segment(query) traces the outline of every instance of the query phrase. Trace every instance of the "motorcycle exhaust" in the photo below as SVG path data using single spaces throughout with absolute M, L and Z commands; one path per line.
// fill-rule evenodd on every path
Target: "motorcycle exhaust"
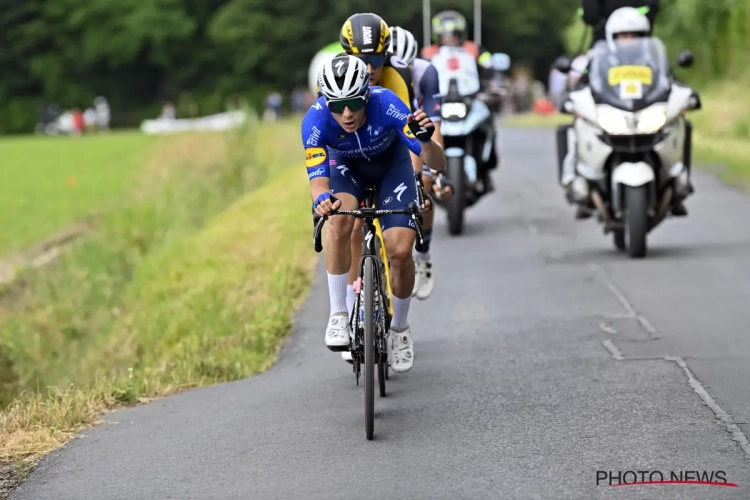
M 668 186 L 662 199 L 655 217 L 650 225 L 649 231 L 653 229 L 665 219 L 670 207 L 671 202 L 673 197 L 674 191 L 672 186 Z
M 601 219 L 604 223 L 604 234 L 607 234 L 614 229 L 621 227 L 617 222 L 612 220 L 607 210 L 603 200 L 599 192 L 594 189 L 591 193 L 591 198 L 593 202 L 596 207 Z

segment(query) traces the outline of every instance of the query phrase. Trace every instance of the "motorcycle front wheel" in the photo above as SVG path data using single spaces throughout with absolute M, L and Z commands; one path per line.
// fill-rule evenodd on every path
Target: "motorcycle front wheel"
M 466 204 L 466 181 L 464 169 L 464 157 L 447 157 L 446 171 L 448 178 L 453 182 L 455 192 L 454 196 L 446 202 L 446 207 L 449 225 L 449 231 L 451 235 L 461 235 L 463 227 L 463 215 Z

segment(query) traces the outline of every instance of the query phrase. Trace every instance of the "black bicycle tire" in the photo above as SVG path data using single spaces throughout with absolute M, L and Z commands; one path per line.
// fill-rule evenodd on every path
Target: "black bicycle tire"
M 364 274 L 365 299 L 364 316 L 364 360 L 365 364 L 364 377 L 365 401 L 365 422 L 366 438 L 372 441 L 374 434 L 374 411 L 375 371 L 375 328 L 374 305 L 374 293 L 376 276 L 373 257 L 365 259 Z

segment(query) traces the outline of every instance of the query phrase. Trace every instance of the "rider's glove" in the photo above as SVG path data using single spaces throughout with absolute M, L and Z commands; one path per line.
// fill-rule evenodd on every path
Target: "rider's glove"
M 315 211 L 320 203 L 327 199 L 330 199 L 332 203 L 334 203 L 338 200 L 329 192 L 324 192 L 318 196 L 313 204 L 313 211 Z
M 455 195 L 455 187 L 453 183 L 446 177 L 444 177 L 442 181 L 443 186 L 446 186 L 450 188 L 451 195 Z
M 434 124 L 430 122 L 425 126 L 421 126 L 417 120 L 414 120 L 408 123 L 409 128 L 418 140 L 425 143 L 429 142 L 435 130 Z

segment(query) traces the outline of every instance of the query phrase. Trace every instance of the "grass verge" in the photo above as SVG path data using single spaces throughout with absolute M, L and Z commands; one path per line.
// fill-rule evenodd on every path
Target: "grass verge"
M 317 256 L 308 249 L 310 233 L 308 182 L 295 166 L 302 151 L 288 146 L 297 139 L 298 124 L 283 123 L 224 140 L 174 138 L 162 152 L 174 160 L 182 150 L 191 168 L 166 168 L 157 153 L 147 180 L 127 208 L 107 216 L 101 232 L 86 240 L 46 272 L 32 272 L 26 290 L 0 309 L 0 380 L 7 406 L 0 416 L 0 461 L 18 474 L 36 463 L 39 458 L 73 438 L 78 430 L 98 422 L 102 412 L 188 388 L 245 377 L 268 368 L 291 324 L 292 314 L 306 292 Z
M 0 172 L 0 256 L 15 252 L 95 211 L 105 210 L 127 193 L 131 181 L 143 163 L 145 156 L 158 139 L 138 132 L 117 132 L 87 137 L 74 138 L 62 137 L 27 137 L 0 140 L 0 147 L 3 151 L 3 164 Z

